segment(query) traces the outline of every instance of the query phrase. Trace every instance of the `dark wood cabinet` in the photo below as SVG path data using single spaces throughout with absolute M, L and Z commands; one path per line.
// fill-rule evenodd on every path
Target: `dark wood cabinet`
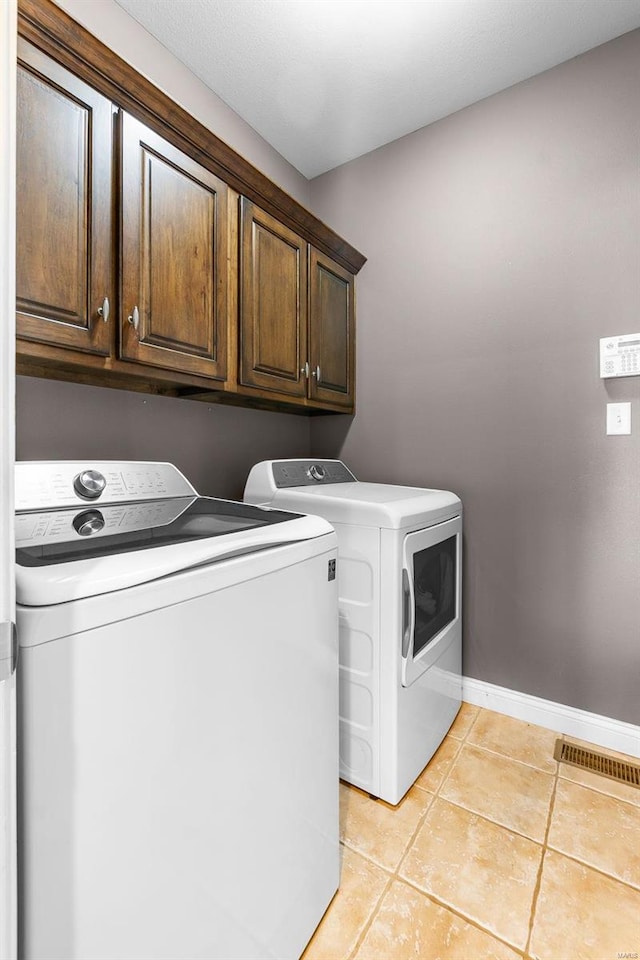
M 351 273 L 243 197 L 241 207 L 240 383 L 244 385 L 351 410 L 354 404 L 354 278 Z
M 243 197 L 241 201 L 240 268 L 240 384 L 302 398 L 307 396 L 306 373 L 307 345 L 307 245 L 304 239 Z
M 78 24 L 50 0 L 19 0 L 17 106 L 17 371 L 23 374 L 299 412 L 352 411 L 354 401 L 354 277 L 366 259 Z
M 223 380 L 226 376 L 227 188 L 216 176 L 126 113 L 121 114 L 121 185 L 122 241 L 121 251 L 122 325 L 121 356 L 126 359 Z
M 224 381 L 227 371 L 227 187 L 220 179 L 123 111 L 32 45 L 20 39 L 17 93 L 17 334 L 20 339 L 154 366 Z M 115 161 L 114 126 L 119 112 L 120 169 Z M 117 248 L 114 226 L 120 216 L 121 246 Z M 120 267 L 121 292 L 116 294 L 117 263 Z
M 16 255 L 17 335 L 27 340 L 52 344 L 100 355 L 109 355 L 113 338 L 112 327 L 115 319 L 112 173 L 113 169 L 112 103 L 31 45 L 20 38 L 17 78 L 17 222 Z
M 309 350 L 311 373 L 309 384 L 309 397 L 314 400 L 353 408 L 355 397 L 355 325 L 354 276 L 330 258 L 310 246 L 309 257 Z

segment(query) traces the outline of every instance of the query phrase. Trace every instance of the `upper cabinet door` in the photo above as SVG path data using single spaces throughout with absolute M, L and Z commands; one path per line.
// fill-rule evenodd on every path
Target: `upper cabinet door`
M 354 301 L 354 276 L 328 257 L 311 247 L 310 252 L 310 313 L 309 317 L 311 378 L 310 383 L 310 399 L 353 408 L 355 395 L 354 372 L 355 324 Z
M 21 338 L 108 356 L 110 351 L 112 319 L 108 316 L 115 306 L 113 286 L 112 103 L 24 40 L 19 40 L 17 84 L 17 235 L 16 258 L 17 335 Z
M 122 242 L 121 253 L 122 283 L 122 357 L 164 368 L 224 380 L 226 376 L 227 341 L 227 187 L 223 181 L 123 111 L 121 124 Z
M 246 199 L 242 197 L 241 231 L 240 328 L 241 332 L 240 379 L 242 384 L 298 397 L 306 397 L 307 325 L 307 270 L 306 241 Z

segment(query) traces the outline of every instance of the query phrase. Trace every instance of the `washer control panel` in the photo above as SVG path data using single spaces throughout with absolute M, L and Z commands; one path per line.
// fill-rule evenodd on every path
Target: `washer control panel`
M 275 487 L 281 488 L 314 485 L 319 484 L 328 484 L 354 482 L 356 478 L 341 461 L 333 460 L 294 460 L 290 461 L 275 461 L 271 463 Z
M 15 519 L 16 545 L 21 548 L 71 542 L 83 538 L 145 531 L 173 523 L 193 502 L 193 497 L 174 499 L 92 507 L 85 506 L 77 512 L 71 509 L 20 512 Z
M 23 461 L 15 464 L 15 489 L 16 511 L 32 511 L 77 505 L 126 503 L 197 495 L 195 489 L 176 467 L 169 463 L 104 461 L 94 462 L 48 461 Z

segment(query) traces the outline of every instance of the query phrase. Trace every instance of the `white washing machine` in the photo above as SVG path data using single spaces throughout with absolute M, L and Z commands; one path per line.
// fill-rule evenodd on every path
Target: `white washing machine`
M 338 886 L 338 646 L 335 533 L 324 520 L 201 497 L 173 465 L 160 463 L 17 463 L 16 472 L 17 597 L 18 601 L 19 949 L 21 960 L 249 960 L 299 957 Z
M 357 481 L 344 463 L 334 460 L 283 460 L 258 463 L 250 472 L 244 494 L 244 501 L 319 515 L 330 522 L 338 535 L 339 564 L 340 736 L 340 774 L 343 779 L 392 804 L 398 804 L 443 740 L 461 705 L 461 606 L 462 502 L 452 492 Z

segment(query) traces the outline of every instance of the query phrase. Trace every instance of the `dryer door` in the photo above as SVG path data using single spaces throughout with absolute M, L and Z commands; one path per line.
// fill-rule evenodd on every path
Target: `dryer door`
M 437 660 L 445 647 L 456 638 L 460 638 L 462 520 L 460 516 L 407 535 L 404 542 L 402 581 L 403 596 L 402 651 L 402 685 L 409 686 Z

